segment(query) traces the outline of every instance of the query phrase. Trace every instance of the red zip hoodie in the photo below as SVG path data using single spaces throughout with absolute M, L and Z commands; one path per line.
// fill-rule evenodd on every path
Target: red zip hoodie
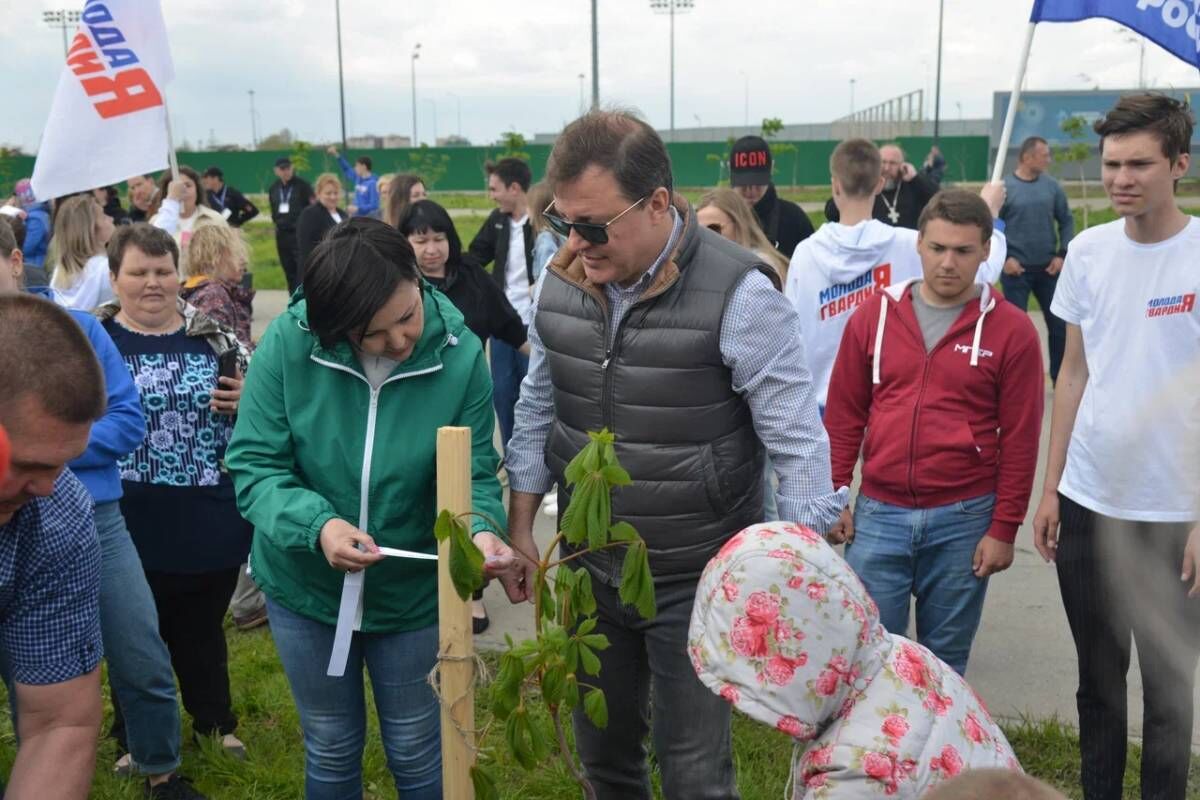
M 997 498 L 988 535 L 1011 544 L 1025 515 L 1035 475 L 1045 388 L 1040 341 L 1028 316 L 984 285 L 980 300 L 969 302 L 942 340 L 928 354 L 912 303 L 910 281 L 890 287 L 861 305 L 848 324 L 833 369 L 824 421 L 830 440 L 834 486 L 849 486 L 861 450 L 863 460 L 861 492 L 876 500 L 908 508 L 931 508 L 994 492 Z

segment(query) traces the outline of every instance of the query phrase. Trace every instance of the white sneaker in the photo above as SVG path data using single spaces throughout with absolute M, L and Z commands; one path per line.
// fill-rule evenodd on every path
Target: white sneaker
M 128 777 L 133 775 L 136 769 L 134 762 L 130 753 L 126 753 L 114 763 L 114 774 L 121 777 Z
M 559 512 L 559 508 L 557 498 L 544 502 L 542 512 L 549 517 L 556 518 Z

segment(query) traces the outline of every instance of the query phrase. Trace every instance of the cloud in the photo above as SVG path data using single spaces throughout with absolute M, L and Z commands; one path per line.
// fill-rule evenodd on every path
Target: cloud
M 556 129 L 578 112 L 581 71 L 590 98 L 590 20 L 588 0 L 440 0 L 418 6 L 374 0 L 341 0 L 348 133 L 411 133 L 411 54 L 414 43 L 422 44 L 416 67 L 418 119 L 423 137 L 456 131 L 461 107 L 462 132 L 476 142 L 491 141 L 510 126 L 528 134 Z M 695 7 L 675 20 L 676 126 L 742 124 L 748 94 L 750 120 L 779 116 L 788 122 L 827 122 L 849 111 L 851 77 L 859 108 L 921 88 L 931 106 L 936 55 L 937 4 L 835 0 L 695 0 Z M 336 35 L 332 0 L 163 0 L 178 77 L 168 92 L 179 139 L 250 142 L 249 90 L 255 90 L 259 135 L 286 127 L 313 141 L 339 138 Z M 1009 90 L 1027 18 L 1027 3 L 961 0 L 946 4 L 942 93 L 943 115 L 990 116 L 993 91 Z M 637 107 L 658 127 L 669 125 L 668 17 L 651 12 L 648 0 L 602 0 L 599 15 L 601 100 Z M 0 17 L 0 36 L 10 69 L 6 95 L 9 105 L 0 139 L 35 149 L 62 64 L 61 36 L 41 23 L 41 11 L 59 3 L 46 0 Z M 1125 42 L 1112 22 L 1092 21 L 1074 25 L 1040 25 L 1028 74 L 1028 89 L 1083 88 L 1082 72 L 1111 89 L 1136 83 L 1138 48 Z M 1196 72 L 1152 45 L 1147 46 L 1147 73 L 1159 85 L 1196 85 Z

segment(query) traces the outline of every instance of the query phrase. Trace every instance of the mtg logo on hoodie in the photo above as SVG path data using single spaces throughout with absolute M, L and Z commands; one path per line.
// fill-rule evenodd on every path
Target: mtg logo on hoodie
M 1151 299 L 1148 303 L 1146 316 L 1151 318 L 1192 312 L 1195 307 L 1196 293 L 1188 293 Z
M 824 321 L 853 310 L 875 294 L 880 293 L 891 284 L 891 263 L 878 266 L 847 283 L 833 285 L 821 291 L 819 295 L 820 309 L 820 319 Z

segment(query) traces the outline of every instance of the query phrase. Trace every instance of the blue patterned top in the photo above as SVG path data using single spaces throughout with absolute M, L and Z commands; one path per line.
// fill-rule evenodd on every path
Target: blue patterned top
M 114 321 L 106 325 L 123 357 L 139 393 L 149 432 L 139 447 L 120 461 L 121 478 L 125 481 L 173 486 L 215 486 L 219 482 L 221 457 L 232 433 L 233 417 L 213 413 L 210 409 L 212 391 L 217 385 L 217 356 L 204 338 L 188 337 L 182 329 L 172 334 L 152 336 L 129 331 Z
M 147 436 L 139 446 L 119 462 L 124 493 L 121 508 L 144 566 L 148 571 L 192 574 L 227 568 L 244 562 L 249 546 L 251 528 L 238 514 L 231 480 L 223 467 L 224 452 L 232 434 L 234 417 L 211 411 L 212 392 L 218 385 L 218 355 L 204 335 L 189 335 L 184 326 L 171 334 L 151 335 L 128 330 L 113 318 L 102 323 L 118 348 L 138 390 L 147 424 Z

